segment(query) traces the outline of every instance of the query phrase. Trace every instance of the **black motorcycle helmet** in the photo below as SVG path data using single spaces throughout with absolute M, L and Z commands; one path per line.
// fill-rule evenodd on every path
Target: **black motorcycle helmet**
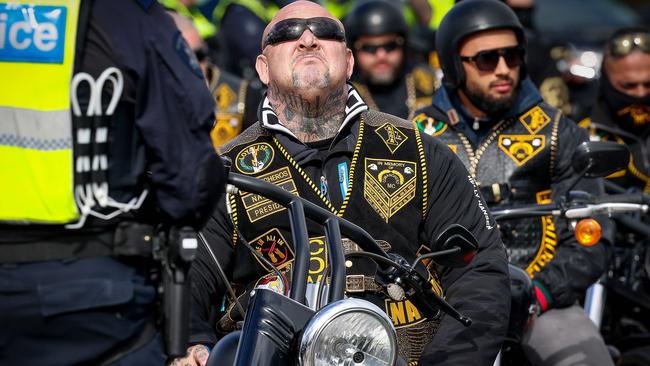
M 472 34 L 488 30 L 499 29 L 512 29 L 515 33 L 519 44 L 525 45 L 524 30 L 514 11 L 501 1 L 495 0 L 466 0 L 456 4 L 443 18 L 436 33 L 436 44 L 440 62 L 444 74 L 443 83 L 446 88 L 453 90 L 460 88 L 465 83 L 465 74 L 459 55 L 459 51 L 462 40 Z M 520 69 L 522 79 L 526 76 L 525 63 Z
M 383 0 L 374 0 L 372 1 L 363 1 L 354 6 L 348 15 L 346 15 L 344 24 L 348 41 L 348 46 L 353 49 L 354 44 L 359 37 L 368 35 L 372 36 L 392 33 L 400 35 L 406 40 L 408 32 L 408 26 L 401 10 L 393 4 Z

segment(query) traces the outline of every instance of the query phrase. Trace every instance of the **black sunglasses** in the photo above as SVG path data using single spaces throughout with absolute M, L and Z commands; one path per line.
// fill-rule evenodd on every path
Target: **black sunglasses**
M 404 44 L 404 38 L 396 38 L 398 39 L 381 44 L 364 44 L 357 42 L 355 45 L 355 50 L 367 53 L 374 54 L 380 49 L 384 49 L 388 53 L 395 51 L 397 49 L 401 49 Z
M 650 53 L 650 33 L 642 32 L 635 32 L 621 35 L 612 39 L 609 43 L 608 47 L 612 55 L 618 57 L 625 56 L 637 49 L 645 53 Z
M 269 45 L 277 44 L 282 42 L 294 40 L 300 38 L 304 31 L 308 28 L 317 38 L 322 39 L 341 41 L 345 41 L 345 33 L 336 20 L 325 17 L 315 17 L 306 19 L 300 18 L 291 18 L 280 21 L 273 26 L 267 35 L 262 45 L 262 49 Z
M 509 68 L 514 68 L 522 65 L 524 61 L 525 51 L 524 47 L 520 45 L 512 47 L 488 50 L 478 52 L 475 56 L 460 56 L 460 59 L 465 62 L 473 62 L 480 71 L 494 71 L 499 63 L 501 57 L 503 57 L 506 63 Z

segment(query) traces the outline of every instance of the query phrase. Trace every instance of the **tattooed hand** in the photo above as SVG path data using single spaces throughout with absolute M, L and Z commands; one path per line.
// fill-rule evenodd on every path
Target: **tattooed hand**
M 205 366 L 207 362 L 209 356 L 209 352 L 207 347 L 203 345 L 199 344 L 188 348 L 186 356 L 182 358 L 177 358 L 172 361 L 169 366 Z

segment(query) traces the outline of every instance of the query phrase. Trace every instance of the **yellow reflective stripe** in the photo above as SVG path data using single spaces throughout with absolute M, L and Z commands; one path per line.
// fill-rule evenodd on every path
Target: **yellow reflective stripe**
M 0 74 L 3 80 L 0 90 L 0 105 L 32 109 L 44 111 L 68 109 L 70 104 L 69 87 L 73 69 L 74 49 L 77 24 L 79 1 L 74 0 L 64 1 L 57 1 L 41 0 L 36 5 L 50 5 L 67 6 L 64 60 L 62 64 L 55 64 L 20 62 L 0 62 Z M 17 3 L 34 4 L 32 0 Z
M 23 221 L 47 223 L 67 223 L 78 218 L 77 209 L 72 196 L 72 150 L 44 151 L 31 150 L 6 146 L 0 146 L 0 162 L 3 172 L 11 172 L 9 177 L 5 176 L 0 181 L 0 219 L 4 221 Z

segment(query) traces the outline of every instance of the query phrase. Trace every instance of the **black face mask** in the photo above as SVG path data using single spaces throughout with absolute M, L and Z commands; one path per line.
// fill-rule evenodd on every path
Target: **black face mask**
M 621 128 L 627 131 L 634 132 L 644 131 L 650 127 L 650 94 L 640 98 L 628 95 L 617 90 L 613 86 L 604 70 L 601 79 L 601 94 L 609 110 L 610 116 L 615 123 Z

